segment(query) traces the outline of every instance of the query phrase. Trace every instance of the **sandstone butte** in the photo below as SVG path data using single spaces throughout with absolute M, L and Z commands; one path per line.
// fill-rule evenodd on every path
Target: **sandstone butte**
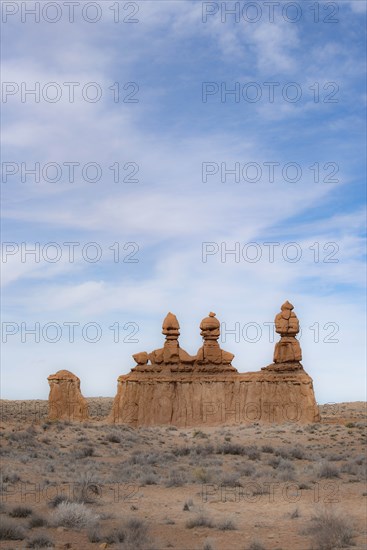
M 51 420 L 70 420 L 83 421 L 89 419 L 87 401 L 82 395 L 80 389 L 80 379 L 68 370 L 61 370 L 52 375 L 48 376 L 48 380 L 50 388 L 49 399 L 49 407 L 48 418 Z
M 299 330 L 299 321 L 293 310 L 293 305 L 287 301 L 281 307 L 281 312 L 275 316 L 275 330 L 281 337 L 275 346 L 273 363 L 256 372 L 239 373 L 231 364 L 234 355 L 221 349 L 218 343 L 220 332 L 220 323 L 213 312 L 203 319 L 200 326 L 203 345 L 193 357 L 180 347 L 178 340 L 180 327 L 176 316 L 169 312 L 163 322 L 162 331 L 166 338 L 163 347 L 149 353 L 143 352 L 133 355 L 136 365 L 130 373 L 119 377 L 117 390 L 109 420 L 113 423 L 137 426 L 172 425 L 179 427 L 213 426 L 257 422 L 281 423 L 285 422 L 310 423 L 321 421 L 315 399 L 312 379 L 305 371 L 301 363 L 302 356 L 299 342 L 296 337 Z

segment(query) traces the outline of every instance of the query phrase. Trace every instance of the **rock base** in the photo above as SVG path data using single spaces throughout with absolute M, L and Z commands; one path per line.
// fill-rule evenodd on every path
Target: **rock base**
M 113 423 L 134 426 L 172 425 L 179 427 L 216 426 L 251 423 L 255 422 L 278 423 L 288 422 L 303 423 L 312 423 L 320 421 L 320 417 L 314 394 L 312 379 L 302 368 L 284 369 L 266 367 L 261 372 L 238 373 L 234 367 L 224 369 L 217 366 L 206 366 L 200 373 L 197 368 L 180 368 L 176 365 L 171 368 L 154 369 L 147 367 L 143 368 L 139 365 L 128 374 L 118 377 L 118 387 L 109 421 Z

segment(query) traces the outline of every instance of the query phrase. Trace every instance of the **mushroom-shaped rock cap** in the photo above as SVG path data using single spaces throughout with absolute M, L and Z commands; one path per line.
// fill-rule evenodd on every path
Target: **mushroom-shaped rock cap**
M 293 310 L 294 308 L 294 307 L 288 300 L 282 304 L 281 309 L 282 310 Z
M 220 323 L 218 319 L 216 318 L 216 314 L 212 312 L 210 312 L 208 317 L 204 318 L 201 322 L 200 327 L 201 330 L 211 330 L 220 328 Z
M 166 316 L 163 322 L 162 329 L 164 330 L 168 330 L 173 329 L 178 330 L 180 327 L 179 323 L 176 316 L 170 312 L 166 315 Z
M 80 379 L 74 374 L 67 370 L 61 370 L 53 374 L 48 376 L 48 380 L 65 380 L 80 381 Z

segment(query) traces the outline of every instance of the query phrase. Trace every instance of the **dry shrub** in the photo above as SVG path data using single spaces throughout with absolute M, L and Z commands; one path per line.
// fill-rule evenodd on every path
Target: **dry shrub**
M 35 528 L 47 526 L 47 521 L 44 517 L 40 516 L 33 516 L 29 521 L 29 527 L 31 528 Z
M 95 514 L 82 503 L 68 502 L 63 501 L 59 504 L 55 510 L 54 515 L 54 520 L 55 526 L 62 526 L 77 529 L 90 526 L 99 518 Z
M 48 537 L 44 535 L 40 535 L 40 536 L 35 537 L 28 542 L 27 544 L 27 548 L 37 549 L 44 548 L 50 548 L 54 547 L 54 544 Z
M 214 543 L 209 539 L 208 539 L 204 541 L 204 543 L 203 550 L 215 550 Z
M 31 515 L 32 515 L 33 512 L 31 508 L 23 506 L 16 506 L 9 512 L 9 516 L 10 516 L 14 518 L 25 518 Z
M 344 548 L 353 545 L 354 531 L 350 519 L 339 515 L 330 510 L 324 510 L 311 518 L 311 524 L 306 530 L 306 534 L 311 535 L 313 542 L 313 547 L 316 550 L 334 550 L 337 548 Z
M 197 527 L 204 527 L 213 528 L 214 526 L 213 522 L 207 515 L 202 512 L 200 512 L 193 518 L 189 519 L 186 523 L 186 527 L 190 529 Z
M 322 463 L 320 467 L 318 474 L 319 477 L 328 479 L 333 478 L 338 478 L 339 476 L 339 469 L 332 464 L 328 463 Z
M 218 525 L 218 529 L 223 531 L 232 530 L 236 530 L 236 526 L 233 520 L 229 518 L 222 520 Z
M 2 518 L 0 525 L 0 540 L 23 540 L 25 537 L 25 533 L 23 528 L 19 526 L 17 522 L 8 518 Z

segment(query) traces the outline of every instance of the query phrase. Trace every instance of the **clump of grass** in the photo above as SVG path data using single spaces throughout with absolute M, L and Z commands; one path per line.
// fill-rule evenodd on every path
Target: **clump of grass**
M 182 472 L 181 472 L 177 470 L 171 470 L 169 474 L 169 477 L 166 482 L 166 487 L 179 487 L 184 485 L 185 481 Z
M 186 456 L 190 454 L 191 450 L 192 449 L 188 446 L 180 446 L 182 447 L 178 447 L 173 450 L 173 454 L 176 456 Z
M 192 456 L 202 456 L 206 457 L 209 455 L 214 454 L 215 450 L 214 446 L 212 444 L 208 443 L 204 445 L 196 445 L 195 447 L 191 448 L 191 452 Z
M 251 477 L 255 474 L 256 470 L 254 466 L 251 464 L 246 464 L 246 465 L 240 468 L 239 470 L 242 476 Z
M 256 446 L 250 446 L 245 448 L 245 452 L 249 459 L 252 460 L 256 460 L 260 459 L 260 453 Z
M 328 478 L 326 479 L 334 478 L 338 478 L 339 476 L 339 471 L 333 464 L 327 463 L 323 463 L 320 467 L 318 474 L 319 478 Z
M 279 479 L 283 481 L 292 481 L 294 478 L 295 469 L 293 465 L 289 460 L 285 459 L 280 459 L 280 461 L 277 467 Z
M 9 516 L 13 517 L 14 518 L 25 518 L 31 515 L 32 515 L 33 511 L 31 508 L 23 506 L 16 506 L 9 512 Z
M 213 476 L 211 471 L 207 469 L 200 467 L 202 468 L 196 468 L 193 472 L 193 478 L 197 481 L 201 482 L 202 483 L 209 483 L 212 479 Z
M 277 468 L 281 460 L 280 456 L 272 456 L 268 461 L 267 463 L 268 465 L 274 467 L 272 468 Z
M 102 536 L 101 534 L 99 525 L 93 525 L 87 530 L 87 534 L 89 542 L 96 543 L 101 542 L 102 540 Z
M 289 457 L 301 460 L 306 458 L 306 453 L 303 447 L 297 446 L 290 448 L 289 451 Z
M 228 518 L 226 519 L 225 519 L 218 524 L 218 529 L 223 531 L 232 530 L 236 530 L 236 526 L 232 519 Z
M 340 461 L 344 459 L 345 458 L 344 455 L 340 455 L 333 453 L 328 456 L 328 461 Z
M 204 541 L 204 543 L 203 550 L 215 550 L 215 548 L 212 541 L 208 539 Z
M 241 482 L 240 481 L 240 475 L 236 473 L 231 473 L 227 474 L 224 474 L 222 478 L 221 479 L 221 486 L 226 487 L 224 486 L 231 487 L 238 487 L 242 486 Z
M 336 548 L 344 548 L 353 545 L 354 531 L 351 525 L 351 520 L 336 514 L 332 511 L 326 510 L 311 518 L 311 524 L 306 530 L 306 534 L 310 534 L 318 550 L 333 550 Z
M 201 512 L 194 517 L 195 518 L 190 518 L 186 523 L 186 527 L 190 529 L 197 527 L 204 527 L 213 528 L 214 526 L 213 522 L 208 516 Z
M 93 503 L 100 496 L 102 492 L 101 488 L 96 479 L 95 475 L 92 471 L 88 470 L 89 471 L 83 472 L 78 483 L 74 483 L 73 488 L 73 496 L 72 500 L 75 502 L 84 503 Z
M 36 528 L 40 527 L 47 526 L 47 520 L 44 518 L 40 516 L 35 516 L 29 519 L 29 527 L 32 528 Z
M 46 536 L 43 535 L 35 537 L 28 542 L 27 547 L 28 548 L 38 549 L 41 548 L 50 548 L 55 546 L 54 543 Z
M 261 542 L 257 541 L 252 541 L 247 549 L 248 550 L 266 550 L 266 549 Z
M 95 514 L 82 503 L 66 502 L 61 502 L 54 511 L 54 520 L 55 526 L 62 526 L 77 529 L 90 526 L 99 518 Z
M 192 436 L 194 438 L 199 438 L 206 439 L 209 437 L 203 431 L 199 430 L 194 430 Z
M 126 531 L 122 528 L 117 528 L 119 529 L 114 529 L 113 531 L 106 535 L 105 539 L 108 544 L 122 543 L 125 541 L 126 537 Z
M 75 458 L 80 459 L 95 456 L 95 449 L 91 446 L 87 446 L 76 450 L 74 454 Z
M 25 538 L 25 534 L 24 529 L 17 524 L 17 522 L 8 518 L 2 518 L 0 525 L 0 540 L 22 540 Z
M 243 445 L 235 443 L 224 442 L 223 444 L 218 445 L 217 450 L 216 449 L 217 454 L 225 454 L 244 456 L 246 453 L 246 449 Z
M 156 485 L 160 482 L 159 481 L 157 477 L 154 473 L 150 472 L 148 472 L 148 473 L 142 476 L 140 482 L 142 486 L 149 485 Z
M 132 518 L 126 520 L 120 528 L 116 529 L 104 538 L 108 544 L 123 543 L 124 550 L 140 550 L 145 547 L 148 542 L 148 526 L 145 521 L 136 518 Z
M 114 434 L 109 434 L 106 436 L 106 440 L 109 442 L 114 443 L 120 443 L 121 441 L 120 437 L 118 435 Z
M 56 508 L 63 502 L 68 502 L 68 498 L 64 495 L 63 494 L 59 494 L 54 497 L 48 502 L 48 506 L 51 508 Z
M 32 433 L 28 431 L 19 431 L 15 432 L 12 432 L 9 436 L 9 440 L 19 442 L 26 442 L 30 443 L 32 439 Z
M 274 453 L 274 448 L 270 445 L 264 445 L 261 447 L 261 451 L 265 453 Z
M 5 467 L 2 472 L 2 482 L 5 483 L 15 483 L 19 481 L 21 479 L 18 473 L 12 470 L 8 467 Z

